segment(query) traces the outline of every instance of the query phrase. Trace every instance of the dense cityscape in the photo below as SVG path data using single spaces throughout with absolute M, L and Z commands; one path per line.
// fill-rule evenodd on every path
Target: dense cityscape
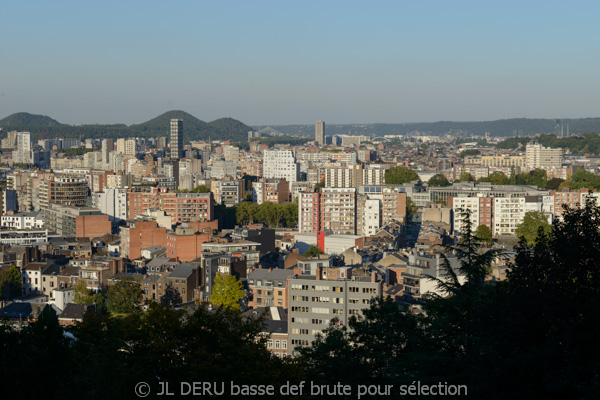
M 163 136 L 147 138 L 91 139 L 33 139 L 29 131 L 8 131 L 2 141 L 2 185 L 0 311 L 6 336 L 52 321 L 63 334 L 63 345 L 70 346 L 99 318 L 120 321 L 144 319 L 157 312 L 206 316 L 229 312 L 252 327 L 256 344 L 288 367 L 301 359 L 309 376 L 311 360 L 334 331 L 354 332 L 378 310 L 410 318 L 437 313 L 431 302 L 459 297 L 453 291 L 478 283 L 482 288 L 501 287 L 525 250 L 537 246 L 572 213 L 598 206 L 597 156 L 542 146 L 534 137 L 505 150 L 504 141 L 487 133 L 479 137 L 458 133 L 435 136 L 420 133 L 380 136 L 328 135 L 325 121 L 315 122 L 314 137 L 292 145 L 297 138 L 280 135 L 276 144 L 260 141 L 272 133 L 249 131 L 247 142 L 183 140 L 184 120 L 171 118 Z M 477 257 L 489 257 L 483 261 L 467 261 L 460 248 Z M 469 263 L 482 268 L 475 280 Z
M 600 114 L 598 2 L 356 1 L 250 1 L 34 2 L 3 2 L 0 29 L 0 287 L 0 399 L 100 400 L 180 398 L 313 400 L 410 399 L 600 399 Z

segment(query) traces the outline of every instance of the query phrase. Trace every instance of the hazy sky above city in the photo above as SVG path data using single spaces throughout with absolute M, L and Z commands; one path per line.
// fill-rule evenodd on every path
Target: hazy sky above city
M 87 2 L 58 0 L 31 2 L 7 1 L 2 4 L 0 27 L 0 118 L 19 111 L 48 115 L 63 123 L 140 123 L 169 110 L 182 109 L 205 121 L 230 116 L 251 125 L 284 124 L 308 124 L 320 119 L 330 123 L 419 122 L 444 120 L 465 121 L 523 117 L 560 118 L 600 116 L 600 32 L 597 21 L 600 10 L 598 1 L 373 1 L 113 1 Z

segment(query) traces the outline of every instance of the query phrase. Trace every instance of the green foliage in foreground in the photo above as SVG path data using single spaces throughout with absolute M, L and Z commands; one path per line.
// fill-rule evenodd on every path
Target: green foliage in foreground
M 211 382 L 235 381 L 241 384 L 271 384 L 279 386 L 291 381 L 301 381 L 301 371 L 295 363 L 272 355 L 266 348 L 266 337 L 259 337 L 264 322 L 253 318 L 244 319 L 239 312 L 222 308 L 210 311 L 202 307 L 191 313 L 177 312 L 171 307 L 153 303 L 145 314 L 133 314 L 117 318 L 90 312 L 83 323 L 71 329 L 77 340 L 72 342 L 63 337 L 63 332 L 53 311 L 44 314 L 40 320 L 21 331 L 0 324 L 0 373 L 14 391 L 25 388 L 28 398 L 61 399 L 71 400 L 80 399 L 136 399 L 134 390 L 137 382 L 147 382 L 155 395 L 160 388 L 159 382 L 170 381 L 172 390 L 178 389 L 180 382 L 206 381 Z M 27 372 L 37 365 L 52 365 L 33 381 Z

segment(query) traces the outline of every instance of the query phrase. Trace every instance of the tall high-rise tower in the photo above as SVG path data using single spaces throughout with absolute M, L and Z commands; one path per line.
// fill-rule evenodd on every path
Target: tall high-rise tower
M 18 132 L 16 138 L 15 151 L 13 151 L 13 161 L 17 163 L 29 164 L 32 163 L 31 140 L 31 136 L 29 132 Z
M 319 145 L 321 145 L 325 144 L 325 122 L 323 121 L 317 121 L 315 124 L 315 142 L 316 140 Z
M 179 119 L 171 119 L 170 128 L 170 145 L 171 159 L 178 159 L 182 157 L 183 151 L 183 120 Z
M 113 139 L 103 139 L 102 142 L 102 159 L 104 164 L 109 164 L 110 154 L 110 153 L 114 151 L 114 144 Z

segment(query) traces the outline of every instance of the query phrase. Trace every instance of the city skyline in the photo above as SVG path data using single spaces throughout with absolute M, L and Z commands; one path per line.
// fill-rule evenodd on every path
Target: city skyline
M 173 19 L 172 5 L 159 2 L 120 4 L 113 2 L 73 7 L 67 2 L 4 5 L 6 15 L 23 15 L 27 18 L 9 18 L 0 27 L 3 37 L 12 38 L 0 46 L 5 81 L 0 87 L 0 117 L 19 112 L 47 115 L 67 124 L 140 123 L 168 110 L 184 110 L 207 121 L 229 116 L 251 125 L 313 124 L 321 118 L 336 124 L 453 121 L 485 121 L 509 118 L 576 118 L 597 116 L 598 90 L 595 68 L 600 56 L 591 50 L 600 39 L 593 20 L 600 6 L 589 1 L 561 4 L 505 2 L 501 4 L 481 4 L 467 0 L 456 4 L 385 2 L 367 5 L 357 2 L 283 4 L 268 2 L 214 4 L 201 2 L 180 2 Z

